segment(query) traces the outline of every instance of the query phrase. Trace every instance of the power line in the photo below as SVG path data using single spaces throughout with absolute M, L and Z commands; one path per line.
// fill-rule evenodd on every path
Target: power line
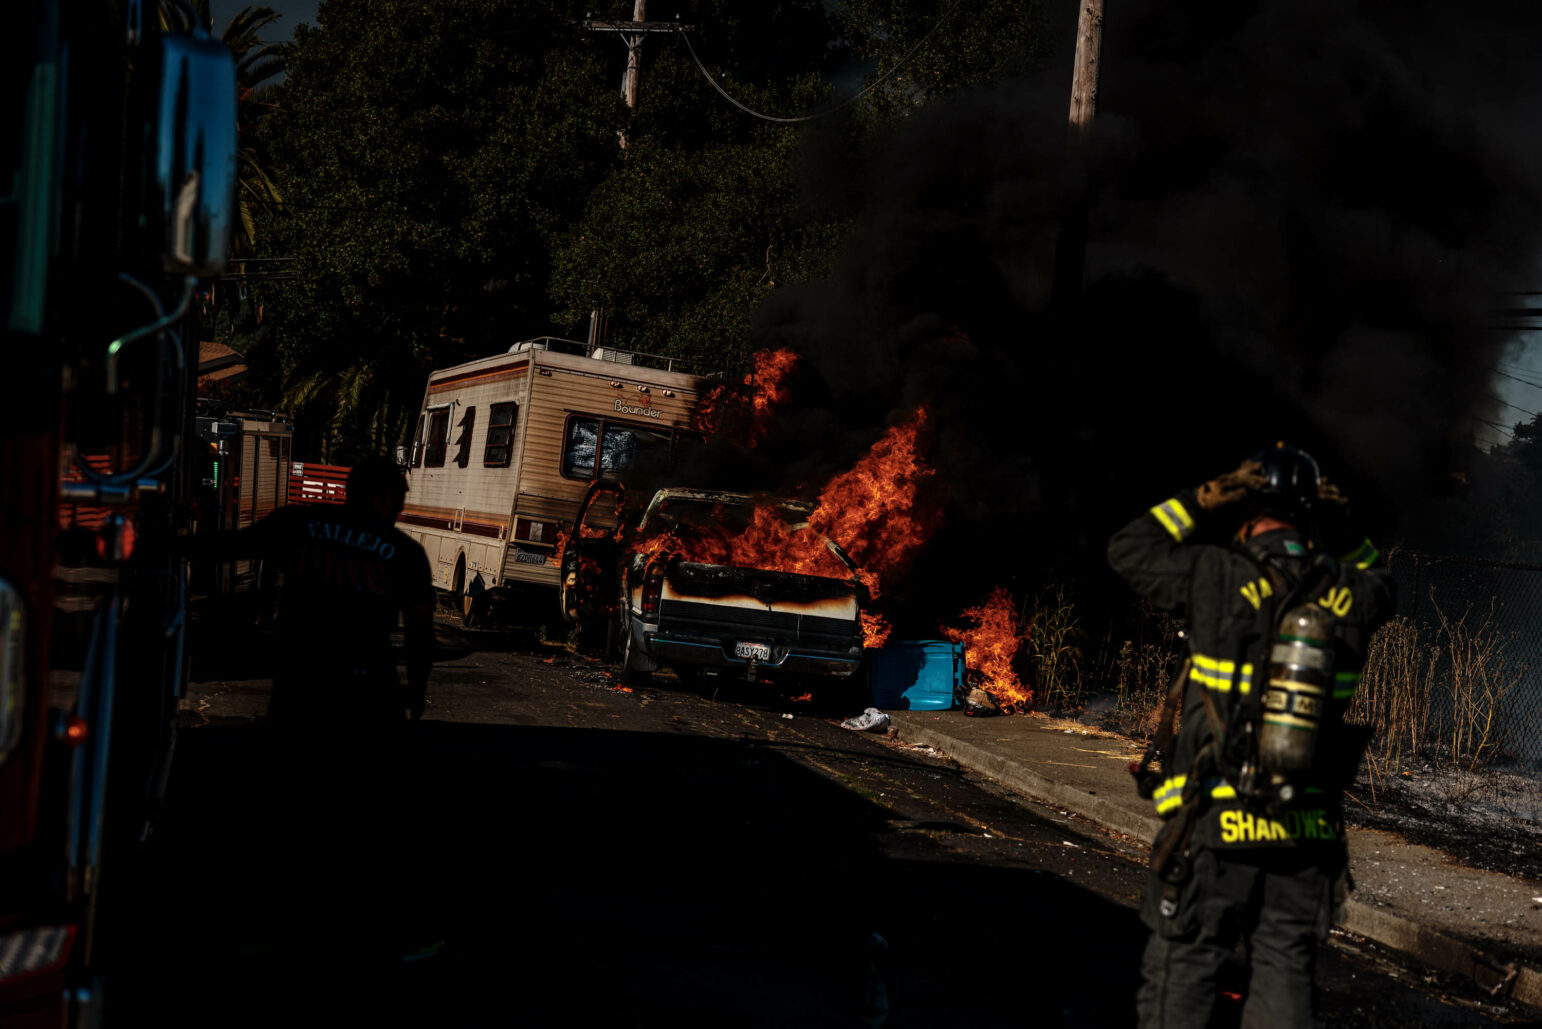
M 779 123 L 802 123 L 831 115 L 837 111 L 858 101 L 881 85 L 905 66 L 946 22 L 960 5 L 963 0 L 955 0 L 933 26 L 912 49 L 905 54 L 896 65 L 878 79 L 856 94 L 819 113 L 794 117 L 783 117 L 768 115 L 757 111 L 740 102 L 726 91 L 708 71 L 691 44 L 688 34 L 683 31 L 679 33 L 698 68 L 706 79 L 720 95 L 740 111 L 762 120 Z
M 1535 382 L 1518 376 L 1507 373 L 1496 369 L 1495 374 L 1501 376 L 1537 389 L 1542 389 L 1542 383 Z
M 1496 422 L 1470 415 L 1464 415 L 1468 419 L 1479 423 L 1501 432 L 1513 438 L 1514 434 L 1513 430 Z
M 1493 394 L 1486 394 L 1492 400 L 1500 404 L 1513 409 L 1534 418 L 1538 417 L 1537 413 L 1518 406 L 1504 400 L 1498 396 Z

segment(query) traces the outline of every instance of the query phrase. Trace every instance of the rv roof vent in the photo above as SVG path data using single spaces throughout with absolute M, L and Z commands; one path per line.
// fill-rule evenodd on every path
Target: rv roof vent
M 584 356 L 587 351 L 587 345 L 581 342 L 546 336 L 517 342 L 512 345 L 507 352 L 512 353 L 523 352 L 531 350 L 545 350 L 579 356 Z
M 616 350 L 612 348 L 596 348 L 591 355 L 595 359 L 609 361 L 620 364 L 632 365 L 635 361 L 635 354 L 625 351 Z

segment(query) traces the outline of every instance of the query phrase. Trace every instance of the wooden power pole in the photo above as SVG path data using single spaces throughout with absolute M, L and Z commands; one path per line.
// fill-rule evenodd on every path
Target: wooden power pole
M 1057 244 L 1055 279 L 1053 290 L 1055 308 L 1062 314 L 1067 313 L 1082 290 L 1088 214 L 1087 177 L 1088 150 L 1098 94 L 1104 0 L 1081 0 L 1069 114 L 1064 204 L 1061 229 Z
M 1103 0 L 1082 0 L 1079 18 L 1069 117 L 1069 136 L 1071 149 L 1084 158 L 1093 117 L 1095 113 L 1099 80 L 1103 11 Z
M 590 31 L 615 32 L 620 34 L 628 52 L 627 66 L 622 79 L 621 94 L 630 110 L 635 110 L 638 96 L 640 68 L 640 49 L 644 36 L 650 33 L 670 33 L 692 30 L 694 26 L 682 25 L 677 22 L 646 22 L 646 0 L 634 0 L 634 14 L 631 22 L 589 20 L 585 24 Z M 627 140 L 626 129 L 620 131 L 621 146 L 625 148 Z

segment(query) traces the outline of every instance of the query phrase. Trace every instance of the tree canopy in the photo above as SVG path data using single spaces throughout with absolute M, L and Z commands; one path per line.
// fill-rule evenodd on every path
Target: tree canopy
M 859 1 L 835 16 L 822 0 L 787 0 L 751 6 L 726 0 L 650 4 L 647 20 L 689 26 L 688 33 L 655 33 L 644 39 L 637 109 L 626 108 L 619 92 L 627 55 L 619 34 L 591 30 L 588 19 L 631 21 L 632 0 L 543 0 L 515 5 L 484 0 L 327 0 L 315 26 L 300 26 L 286 52 L 287 74 L 255 136 L 277 190 L 254 205 L 264 256 L 291 258 L 296 280 L 256 286 L 271 340 L 248 354 L 272 399 L 314 430 L 308 452 L 338 460 L 401 442 L 421 399 L 425 373 L 539 335 L 583 335 L 595 310 L 612 344 L 684 359 L 705 370 L 743 365 L 753 310 L 774 290 L 828 271 L 850 213 L 850 196 L 809 184 L 800 151 L 854 152 L 864 129 L 861 106 L 813 123 L 839 100 L 834 83 L 909 67 L 927 83 L 892 75 L 867 99 L 889 114 L 1017 67 L 1041 23 L 1038 4 L 993 3 L 984 18 L 953 5 Z

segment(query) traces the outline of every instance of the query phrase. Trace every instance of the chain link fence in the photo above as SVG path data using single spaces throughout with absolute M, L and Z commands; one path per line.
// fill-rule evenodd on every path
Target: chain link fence
M 1542 567 L 1393 550 L 1387 560 L 1398 585 L 1397 617 L 1374 637 L 1350 720 L 1374 723 L 1377 733 L 1372 752 L 1392 771 L 1411 762 L 1449 764 L 1468 769 L 1506 769 L 1534 776 L 1542 773 Z

